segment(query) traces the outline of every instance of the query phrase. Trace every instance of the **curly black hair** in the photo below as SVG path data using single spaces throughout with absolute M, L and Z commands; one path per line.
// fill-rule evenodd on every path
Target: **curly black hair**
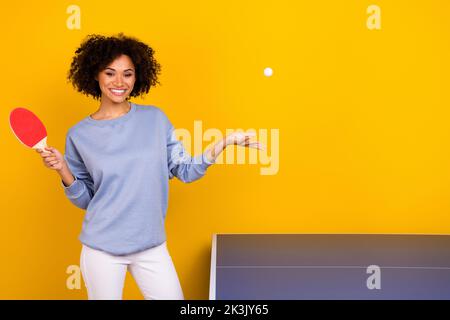
M 101 98 L 101 92 L 98 81 L 96 79 L 99 72 L 103 70 L 114 60 L 123 54 L 129 56 L 135 67 L 136 80 L 132 91 L 129 97 L 136 97 L 148 93 L 150 87 L 159 84 L 158 77 L 161 71 L 161 67 L 154 57 L 155 51 L 146 44 L 134 38 L 119 33 L 118 35 L 107 37 L 100 35 L 92 34 L 87 36 L 75 52 L 67 78 L 78 91 L 88 96 L 90 95 L 97 99 Z

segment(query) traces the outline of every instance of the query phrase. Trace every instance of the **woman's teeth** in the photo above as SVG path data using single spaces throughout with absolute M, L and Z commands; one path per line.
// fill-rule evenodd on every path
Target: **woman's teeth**
M 120 95 L 124 94 L 126 90 L 124 89 L 120 90 L 116 89 L 111 89 L 112 93 L 116 95 Z

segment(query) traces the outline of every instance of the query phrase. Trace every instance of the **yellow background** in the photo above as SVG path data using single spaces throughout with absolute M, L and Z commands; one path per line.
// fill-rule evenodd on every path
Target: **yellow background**
M 80 245 L 78 238 L 84 213 L 65 198 L 56 173 L 44 167 L 38 154 L 20 144 L 9 129 L 9 112 L 16 107 L 29 107 L 46 123 L 49 144 L 63 151 L 66 129 L 97 109 L 99 103 L 76 92 L 65 80 L 73 53 L 84 37 L 92 33 L 112 34 L 120 32 L 137 37 L 152 46 L 162 67 L 161 86 L 152 89 L 148 95 L 134 102 L 156 105 L 163 109 L 176 127 L 193 131 L 193 120 L 202 120 L 204 129 L 217 128 L 224 132 L 226 128 L 278 128 L 280 132 L 280 169 L 276 176 L 259 175 L 261 165 L 217 165 L 210 168 L 204 178 L 189 185 L 172 179 L 167 221 L 168 244 L 187 299 L 208 299 L 211 235 L 218 233 L 450 233 L 450 132 L 449 128 L 450 6 L 449 1 L 350 1 L 246 1 L 238 0 L 216 1 L 95 1 L 79 0 L 75 1 L 13 1 L 2 3 L 0 25 L 2 32 L 1 69 L 1 150 L 0 299 L 86 299 L 84 283 L 79 291 L 66 288 L 67 266 L 79 264 Z M 381 7 L 382 30 L 368 30 L 366 8 L 373 3 Z M 81 8 L 81 30 L 68 30 L 66 8 L 73 3 Z M 131 276 L 127 275 L 123 299 L 142 299 L 141 295 Z M 262 72 L 267 67 L 274 69 L 273 77 L 265 77 Z

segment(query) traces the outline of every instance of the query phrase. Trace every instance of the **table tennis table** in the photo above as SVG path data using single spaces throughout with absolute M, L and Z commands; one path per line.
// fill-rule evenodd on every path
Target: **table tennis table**
M 212 241 L 209 299 L 216 300 L 345 300 L 351 299 L 362 300 L 382 299 L 389 300 L 406 299 L 427 299 L 445 300 L 450 299 L 450 235 L 400 234 L 214 234 Z

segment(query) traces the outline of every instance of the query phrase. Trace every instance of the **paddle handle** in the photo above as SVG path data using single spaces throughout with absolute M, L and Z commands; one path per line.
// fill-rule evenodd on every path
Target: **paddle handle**
M 44 148 L 47 147 L 47 137 L 45 137 L 32 147 L 34 149 L 40 149 L 44 151 L 45 151 Z

